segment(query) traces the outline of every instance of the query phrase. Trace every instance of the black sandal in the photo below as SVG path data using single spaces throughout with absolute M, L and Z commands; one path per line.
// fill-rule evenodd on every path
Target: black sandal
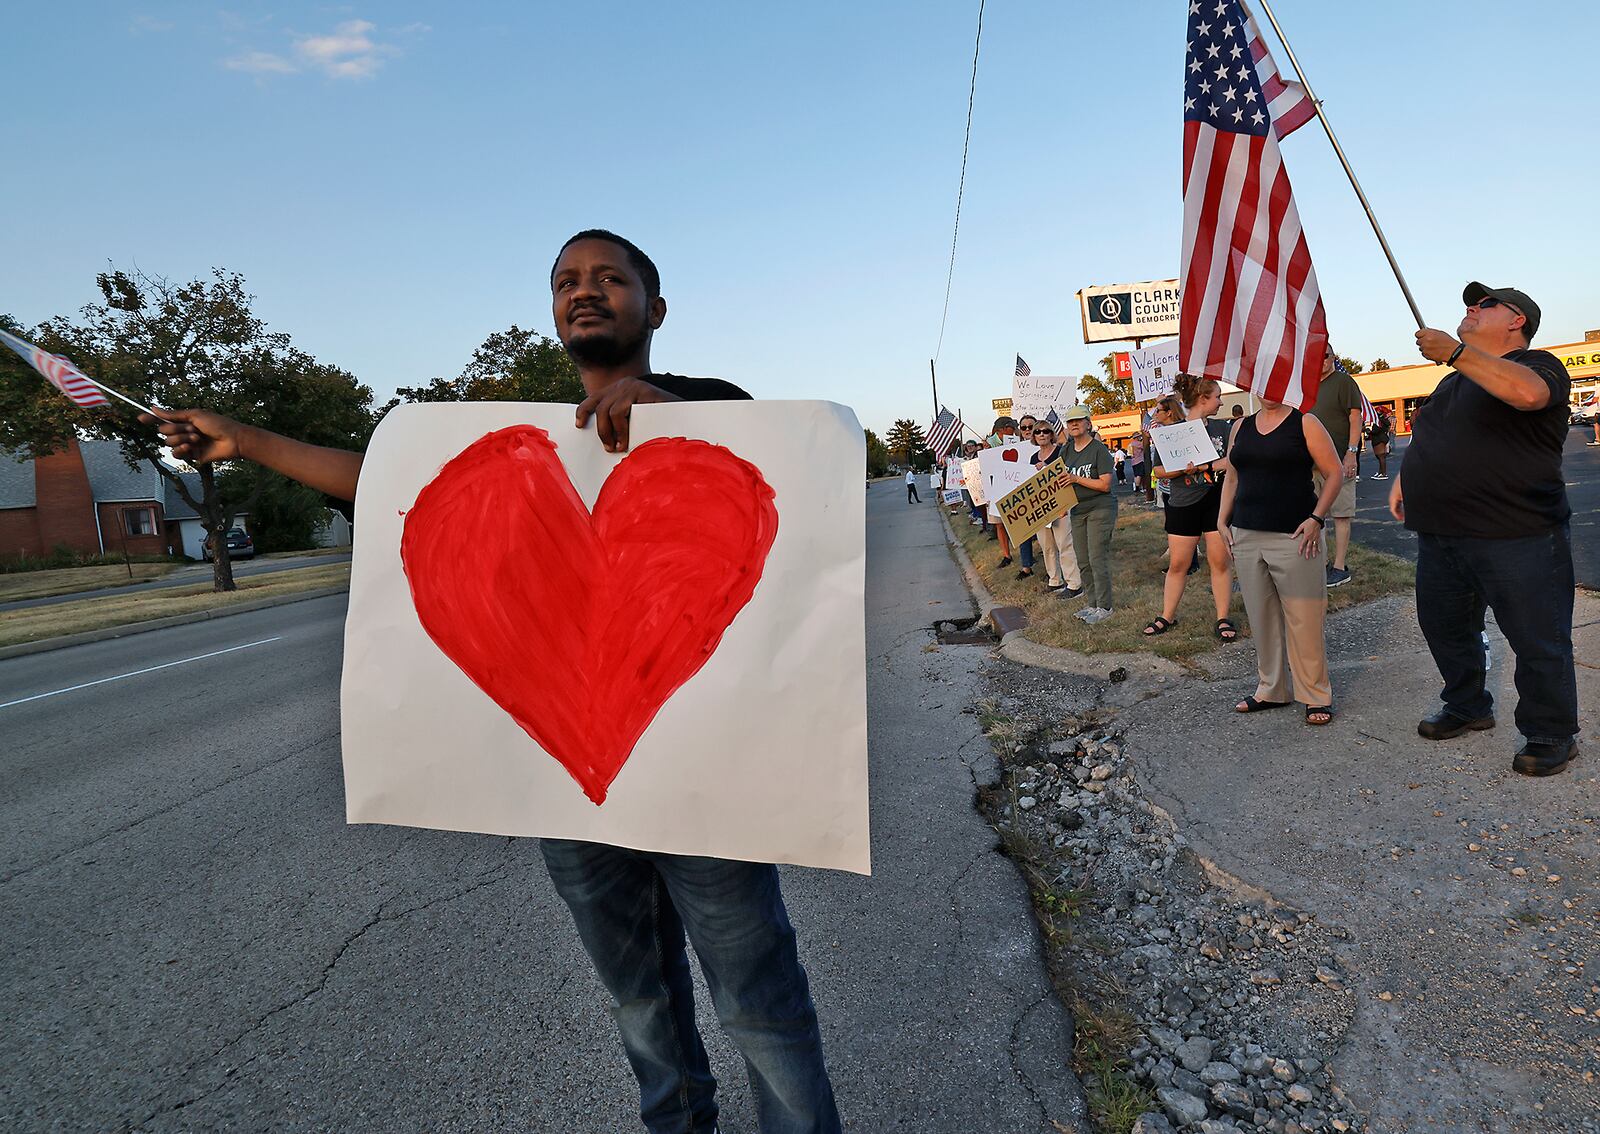
M 1225 617 L 1217 620 L 1214 626 L 1214 634 L 1220 641 L 1229 642 L 1237 640 L 1239 633 L 1237 628 L 1230 618 Z
M 1158 616 L 1145 626 L 1143 632 L 1145 636 L 1159 636 L 1178 624 L 1178 619 L 1167 620 L 1164 616 Z
M 1310 726 L 1318 727 L 1330 724 L 1333 718 L 1333 709 L 1331 705 L 1323 706 L 1315 706 L 1307 705 L 1305 709 L 1305 723 Z M 1322 714 L 1327 718 L 1323 720 L 1312 720 L 1313 714 Z
M 1253 696 L 1247 696 L 1235 707 L 1235 711 L 1241 713 L 1251 713 L 1286 707 L 1291 702 L 1279 702 L 1259 700 Z

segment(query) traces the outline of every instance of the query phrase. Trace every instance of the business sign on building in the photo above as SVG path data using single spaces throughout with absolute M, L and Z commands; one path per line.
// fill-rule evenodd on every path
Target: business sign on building
M 1078 291 L 1085 343 L 1090 343 L 1173 336 L 1179 334 L 1180 288 L 1178 279 L 1088 287 Z

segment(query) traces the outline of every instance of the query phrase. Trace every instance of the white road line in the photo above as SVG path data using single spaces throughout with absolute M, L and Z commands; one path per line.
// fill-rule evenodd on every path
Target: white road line
M 281 635 L 261 640 L 130 672 L 19 699 L 0 704 L 0 710 L 26 703 L 84 689 L 106 683 L 153 672 L 195 661 L 203 660 L 281 640 Z

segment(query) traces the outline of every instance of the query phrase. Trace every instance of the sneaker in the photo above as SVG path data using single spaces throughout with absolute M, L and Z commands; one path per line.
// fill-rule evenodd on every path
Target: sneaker
M 1586 445 L 1592 447 L 1596 446 L 1600 446 L 1600 440 L 1590 440 L 1586 442 Z
M 1389 474 L 1380 473 L 1378 474 L 1373 474 L 1370 479 L 1375 480 L 1389 480 Z
M 1074 617 L 1076 617 L 1087 622 L 1093 614 L 1097 613 L 1101 608 L 1089 606 L 1079 610 L 1074 613 Z
M 1080 597 L 1084 594 L 1084 589 L 1080 587 L 1076 588 L 1064 585 L 1059 592 L 1063 599 L 1076 599 Z
M 1113 616 L 1114 611 L 1109 608 L 1096 608 L 1084 617 L 1084 621 L 1089 624 L 1095 624 L 1103 621 Z
M 1345 569 L 1340 569 L 1329 565 L 1326 569 L 1326 585 L 1330 588 L 1341 586 L 1349 582 L 1352 577 L 1351 572 Z

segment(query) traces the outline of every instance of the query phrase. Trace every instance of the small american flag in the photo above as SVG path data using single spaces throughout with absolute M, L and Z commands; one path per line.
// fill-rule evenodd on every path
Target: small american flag
M 1377 411 L 1357 382 L 1356 386 L 1359 398 L 1363 424 L 1363 428 L 1370 429 L 1377 421 Z M 1354 377 L 1345 365 L 1343 359 L 1335 354 L 1335 371 L 1349 375 L 1355 381 Z
M 959 436 L 962 426 L 959 414 L 954 415 L 941 405 L 939 413 L 927 432 L 927 445 L 937 460 L 943 460 L 950 448 Z
M 80 372 L 72 363 L 62 356 L 49 354 L 38 347 L 0 329 L 0 339 L 26 361 L 62 393 L 77 405 L 85 408 L 109 405 L 108 400 L 97 385 Z
M 1314 403 L 1327 336 L 1326 316 L 1278 142 L 1315 112 L 1301 87 L 1282 81 L 1243 0 L 1190 0 L 1184 99 L 1184 224 L 1182 244 L 1183 301 L 1180 319 L 1180 369 L 1244 387 L 1267 399 L 1307 409 Z
M 1015 363 L 1015 376 L 1022 377 L 1026 377 L 1031 375 L 1031 369 L 1022 357 L 1018 353 Z

